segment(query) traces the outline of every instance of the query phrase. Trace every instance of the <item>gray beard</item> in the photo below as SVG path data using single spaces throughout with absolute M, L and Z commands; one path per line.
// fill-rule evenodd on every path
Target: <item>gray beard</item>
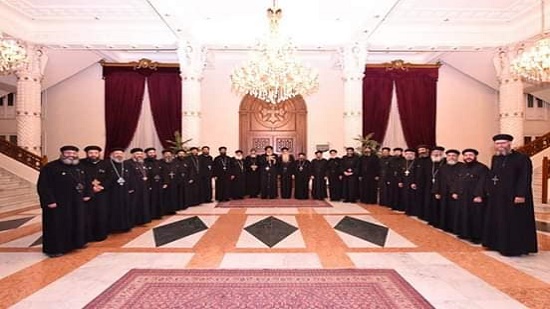
M 447 160 L 447 164 L 450 165 L 456 165 L 457 163 L 457 161 L 451 161 Z
M 125 160 L 121 159 L 115 158 L 111 158 L 113 162 L 117 163 L 121 163 Z
M 431 157 L 431 159 L 432 161 L 437 163 L 440 162 L 441 162 L 442 158 L 443 157 Z
M 66 165 L 78 165 L 79 163 L 79 159 L 77 158 L 74 159 L 70 158 L 62 158 L 64 157 L 60 158 L 61 162 Z
M 165 162 L 170 163 L 173 161 L 173 158 L 169 158 L 171 159 L 164 159 Z

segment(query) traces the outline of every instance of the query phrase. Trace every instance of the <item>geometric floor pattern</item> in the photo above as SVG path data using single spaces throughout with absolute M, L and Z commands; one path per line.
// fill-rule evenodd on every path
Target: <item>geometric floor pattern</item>
M 41 253 L 41 224 L 40 208 L 0 218 L 0 307 L 21 308 L 81 308 L 85 306 L 133 269 L 172 270 L 176 273 L 186 270 L 277 270 L 329 270 L 336 269 L 359 270 L 387 269 L 396 273 L 428 302 L 436 308 L 550 308 L 550 267 L 549 263 L 550 235 L 539 233 L 539 254 L 521 258 L 505 258 L 432 227 L 416 219 L 380 206 L 334 202 L 329 202 L 332 207 L 289 207 L 221 208 L 212 203 L 186 209 L 143 226 L 133 228 L 130 232 L 110 235 L 105 241 L 91 243 L 85 248 L 55 259 L 48 258 Z

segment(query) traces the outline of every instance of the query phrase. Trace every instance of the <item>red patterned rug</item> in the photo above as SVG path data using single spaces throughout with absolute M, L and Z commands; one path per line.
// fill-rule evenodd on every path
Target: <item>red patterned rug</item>
M 331 207 L 333 206 L 324 200 L 315 200 L 307 199 L 309 200 L 286 199 L 267 199 L 249 198 L 251 199 L 233 200 L 225 202 L 219 202 L 215 207 L 224 208 L 290 208 L 297 208 L 312 207 L 316 208 L 325 207 Z
M 215 308 L 378 308 L 433 308 L 421 295 L 394 270 L 386 269 L 327 269 L 305 270 L 212 270 L 132 269 L 84 308 L 188 308 L 192 309 Z

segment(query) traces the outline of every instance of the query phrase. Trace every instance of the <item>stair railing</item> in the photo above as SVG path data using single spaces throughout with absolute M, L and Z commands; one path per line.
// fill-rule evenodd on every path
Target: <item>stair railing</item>
M 1 153 L 32 168 L 39 171 L 47 162 L 47 157 L 45 156 L 42 157 L 20 147 L 15 144 L 5 140 L 0 139 L 0 153 Z

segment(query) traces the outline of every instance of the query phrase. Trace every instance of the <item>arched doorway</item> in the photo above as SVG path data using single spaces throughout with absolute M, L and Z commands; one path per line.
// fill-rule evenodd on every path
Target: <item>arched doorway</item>
M 241 102 L 239 114 L 240 118 L 239 123 L 240 148 L 245 152 L 253 148 L 260 152 L 264 152 L 264 146 L 273 145 L 275 152 L 280 152 L 281 147 L 288 147 L 291 153 L 296 154 L 300 152 L 306 152 L 307 148 L 307 108 L 304 100 L 302 96 L 297 96 L 278 104 L 271 104 L 249 95 L 245 95 Z

